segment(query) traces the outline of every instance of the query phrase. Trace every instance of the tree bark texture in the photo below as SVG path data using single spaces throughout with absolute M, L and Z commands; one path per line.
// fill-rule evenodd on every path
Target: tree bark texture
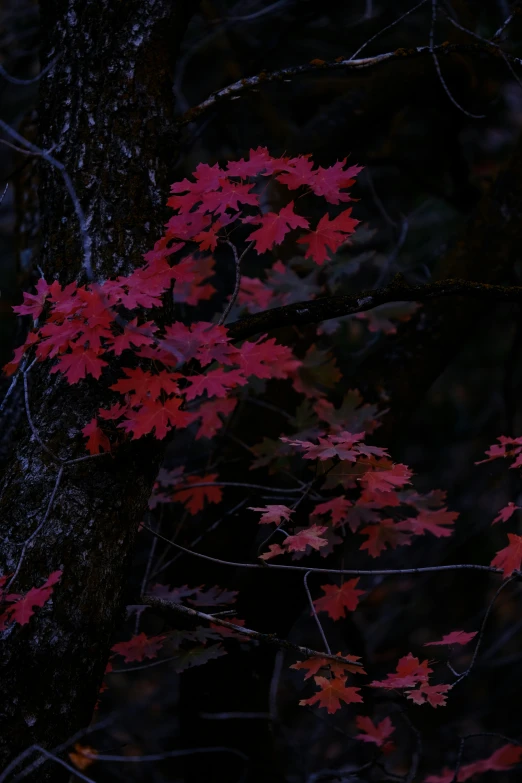
M 0 502 L 0 570 L 12 575 L 22 562 L 10 592 L 22 592 L 41 585 L 49 573 L 60 568 L 64 573 L 49 602 L 24 625 L 15 624 L 0 634 L 0 768 L 34 742 L 50 749 L 90 721 L 106 662 L 112 633 L 119 616 L 129 560 L 137 528 L 146 505 L 163 450 L 160 441 L 121 450 L 116 457 L 105 456 L 63 467 L 59 461 L 85 455 L 82 429 L 105 399 L 102 385 L 84 381 L 72 387 L 40 365 L 31 370 L 28 398 L 35 429 L 48 451 L 43 449 L 24 418 L 5 474 Z M 93 251 L 93 267 L 98 280 L 124 273 L 143 263 L 142 256 L 162 233 L 163 209 L 176 157 L 171 77 L 180 40 L 197 3 L 167 0 L 153 2 L 104 0 L 41 1 L 42 67 L 56 57 L 56 64 L 42 80 L 39 113 L 39 143 L 66 166 L 86 215 Z M 86 282 L 76 215 L 59 171 L 42 162 L 40 194 L 42 229 L 41 265 L 47 280 Z M 59 781 L 64 770 L 47 762 L 32 779 Z

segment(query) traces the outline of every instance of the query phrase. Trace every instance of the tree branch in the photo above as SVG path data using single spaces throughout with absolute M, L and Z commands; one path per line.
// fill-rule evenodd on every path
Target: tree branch
M 249 638 L 271 646 L 275 646 L 281 649 L 290 650 L 306 657 L 320 657 L 337 662 L 346 663 L 352 666 L 357 666 L 362 668 L 362 664 L 356 663 L 341 656 L 334 655 L 291 643 L 272 634 L 263 633 L 239 626 L 225 620 L 161 598 L 147 596 L 143 598 L 145 604 L 165 615 L 170 616 L 181 613 L 193 618 L 207 621 L 225 627 Z
M 482 299 L 492 302 L 522 302 L 522 286 L 505 286 L 455 279 L 449 279 L 416 285 L 408 285 L 401 275 L 397 275 L 389 285 L 379 289 L 364 291 L 356 294 L 321 298 L 311 301 L 300 302 L 272 309 L 251 315 L 234 322 L 228 326 L 228 333 L 234 340 L 244 339 L 257 333 L 291 325 L 301 325 L 320 322 L 369 310 L 386 303 L 402 301 L 420 301 L 449 296 L 465 296 Z
M 178 127 L 183 127 L 194 121 L 216 105 L 224 101 L 238 98 L 249 91 L 255 91 L 263 84 L 270 82 L 290 82 L 294 77 L 312 72 L 337 70 L 352 71 L 366 70 L 390 61 L 402 61 L 421 57 L 454 54 L 466 54 L 472 56 L 487 56 L 493 58 L 501 57 L 514 65 L 522 65 L 522 59 L 505 53 L 494 44 L 490 45 L 485 43 L 453 44 L 446 42 L 438 46 L 421 46 L 407 49 L 403 48 L 370 57 L 355 59 L 341 58 L 331 61 L 315 59 L 305 64 L 290 67 L 271 72 L 263 71 L 257 75 L 241 79 L 213 93 L 203 102 L 185 112 L 178 120 Z

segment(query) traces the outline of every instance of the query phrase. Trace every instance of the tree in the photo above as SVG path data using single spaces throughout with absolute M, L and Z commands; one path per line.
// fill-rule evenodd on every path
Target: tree
M 182 129 L 239 94 L 304 73 L 357 72 L 362 62 L 343 57 L 253 76 L 228 86 L 176 120 L 170 86 L 177 50 L 194 8 L 189 4 L 120 5 L 89 1 L 78 14 L 74 2 L 59 11 L 42 5 L 44 66 L 53 63 L 41 81 L 38 146 L 33 148 L 3 125 L 11 140 L 41 157 L 42 278 L 66 286 L 74 281 L 109 314 L 116 333 L 140 328 L 126 313 L 145 308 L 162 335 L 158 348 L 175 354 L 167 383 L 176 385 L 176 371 L 195 359 L 201 364 L 182 388 L 186 407 L 166 404 L 176 396 L 175 386 L 163 386 L 154 398 L 143 369 L 117 358 L 106 369 L 111 385 L 98 382 L 106 359 L 83 365 L 37 363 L 19 376 L 26 416 L 13 447 L 2 493 L 4 601 L 1 758 L 4 765 L 34 743 L 50 750 L 89 723 L 111 649 L 128 663 L 155 657 L 165 644 L 174 644 L 177 672 L 223 655 L 220 627 L 239 639 L 255 639 L 261 684 L 273 677 L 265 645 L 293 650 L 317 689 L 300 703 L 335 714 L 343 705 L 361 702 L 360 690 L 346 679 L 360 668 L 361 632 L 349 617 L 364 592 L 357 578 L 313 587 L 291 584 L 271 558 L 308 555 L 303 573 L 321 567 L 377 574 L 373 566 L 362 570 L 345 544 L 339 564 L 337 527 L 365 535 L 361 550 L 373 557 L 432 534 L 444 542 L 455 520 L 441 493 L 431 495 L 409 488 L 412 471 L 395 457 L 411 415 L 484 312 L 484 302 L 520 302 L 520 288 L 509 285 L 520 245 L 520 149 L 516 149 L 508 168 L 477 202 L 458 243 L 446 250 L 434 280 L 425 284 L 385 271 L 355 294 L 335 296 L 343 270 L 325 265 L 353 234 L 358 209 L 345 208 L 360 167 L 343 161 L 314 168 L 314 160 L 301 155 L 272 154 L 260 147 L 223 163 L 196 167 L 196 179 L 180 181 L 174 172 L 176 154 L 181 155 Z M 268 500 L 251 500 L 249 520 L 231 519 L 230 537 L 210 531 L 210 563 L 182 567 L 194 583 L 141 594 L 128 574 L 132 556 L 139 560 L 152 540 L 136 549 L 136 534 L 153 490 L 152 505 L 183 502 L 198 531 L 211 506 L 222 502 L 221 484 L 250 486 L 248 466 L 218 437 L 208 466 L 195 441 L 219 431 L 232 412 L 228 399 L 253 376 L 258 378 L 252 399 L 269 412 L 261 423 L 239 404 L 230 434 L 249 432 L 248 449 L 271 486 L 274 478 L 306 471 L 307 459 L 318 467 L 315 479 L 304 473 L 298 492 L 284 480 Z M 405 322 L 395 340 L 384 341 L 358 365 L 360 395 L 346 380 L 339 394 L 340 373 L 332 354 L 317 346 L 316 323 L 328 343 L 327 323 L 356 313 L 371 330 L 394 332 L 396 320 Z M 410 654 L 395 657 L 397 672 L 372 681 L 371 687 L 398 690 L 416 705 L 443 706 L 454 683 L 434 683 L 428 661 Z M 200 250 L 232 253 L 235 279 L 223 277 L 217 291 L 225 301 L 232 281 L 235 292 L 222 316 L 223 323 L 234 306 L 239 317 L 225 328 L 207 326 L 217 309 L 208 302 L 210 266 L 184 256 L 187 240 L 197 241 Z M 491 45 L 454 42 L 445 47 L 396 50 L 385 58 L 411 70 L 411 58 L 429 62 L 443 101 L 449 97 L 438 59 L 450 54 L 491 59 Z M 322 641 L 326 641 L 319 616 L 335 621 L 348 616 L 338 642 L 344 651 L 339 663 L 333 648 L 288 641 L 289 633 L 310 599 Z M 218 560 L 240 563 L 257 555 L 262 557 L 233 579 L 248 615 L 247 631 L 207 610 L 234 600 L 219 590 Z M 126 603 L 151 607 L 164 624 L 154 633 L 136 632 L 129 641 L 113 642 Z M 186 464 L 190 403 L 205 393 L 224 402 L 206 413 L 190 449 L 199 468 L 190 474 Z M 279 774 L 268 730 L 251 740 L 260 762 L 250 779 Z M 510 578 L 520 567 L 517 535 L 513 533 L 487 569 Z M 216 680 L 210 665 L 188 673 L 182 682 L 213 691 L 215 704 L 230 687 L 230 679 Z M 468 768 L 465 774 L 508 769 L 520 759 L 515 743 Z M 364 742 L 389 748 L 390 725 L 358 716 Z M 128 407 L 121 422 L 104 431 L 95 415 L 113 405 L 118 392 Z M 49 312 L 80 294 L 46 290 L 44 281 L 36 293 Z M 156 300 L 170 288 L 161 281 L 157 296 L 142 269 L 144 253 L 149 272 L 174 279 L 174 297 Z M 287 265 L 277 260 L 266 277 L 244 274 L 277 247 Z M 186 704 L 187 745 L 203 745 L 199 719 Z M 268 208 L 244 181 L 253 176 L 269 177 Z M 259 532 L 269 523 L 284 531 L 287 521 L 291 530 L 281 541 L 264 544 Z M 489 450 L 490 459 L 514 455 L 516 436 Z M 170 426 L 176 434 L 162 473 L 163 438 Z M 201 201 L 213 219 L 198 226 L 191 210 Z M 58 767 L 45 764 L 33 778 L 58 780 Z M 403 504 L 411 510 L 400 521 L 382 511 Z M 190 646 L 175 648 L 171 618 L 185 615 L 173 625 Z M 184 526 L 171 537 L 189 545 L 195 538 Z M 162 207 L 170 184 L 178 182 L 169 201 L 179 220 Z M 93 760 L 80 747 L 72 761 L 79 767 Z M 157 542 L 170 540 L 151 522 L 146 527 Z M 447 626 L 450 642 L 471 636 Z M 142 381 L 141 407 L 128 399 Z M 126 296 L 112 301 L 116 275 Z M 345 464 L 353 465 L 358 479 L 341 477 Z M 281 595 L 294 612 L 273 610 Z M 374 307 L 404 303 L 388 316 Z M 320 212 L 311 197 L 323 198 L 330 213 Z M 153 587 L 149 563 L 139 581 Z M 263 601 L 253 605 L 260 578 L 263 582 Z M 167 220 L 166 238 L 179 248 L 157 241 Z M 29 295 L 25 313 L 40 316 Z M 190 329 L 176 325 L 181 307 Z M 377 56 L 363 67 L 384 68 Z M 441 549 L 436 571 L 449 556 Z M 253 680 L 244 679 L 246 693 L 253 692 Z M 384 572 L 401 572 L 393 560 Z M 155 567 L 164 568 L 167 547 Z M 154 359 L 169 367 L 164 353 Z M 202 775 L 192 767 L 184 777 Z M 208 588 L 196 587 L 195 574 Z M 424 66 L 415 78 L 426 79 Z

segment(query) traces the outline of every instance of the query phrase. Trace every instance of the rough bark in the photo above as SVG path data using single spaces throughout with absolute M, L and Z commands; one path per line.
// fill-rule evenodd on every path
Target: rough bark
M 25 419 L 6 470 L 0 502 L 1 535 L 0 573 L 13 573 L 24 556 L 11 592 L 22 592 L 41 584 L 52 570 L 64 570 L 50 602 L 36 613 L 27 625 L 12 625 L 0 635 L 0 768 L 32 743 L 51 748 L 89 722 L 105 667 L 113 628 L 120 614 L 125 577 L 136 530 L 146 505 L 163 446 L 158 442 L 65 467 L 49 514 L 48 509 L 61 465 L 40 446 Z M 42 67 L 58 55 L 56 65 L 42 81 L 39 111 L 40 147 L 52 150 L 70 174 L 87 217 L 93 248 L 93 268 L 100 278 L 126 273 L 142 262 L 142 255 L 161 234 L 163 204 L 176 157 L 171 76 L 179 43 L 191 13 L 197 10 L 197 3 L 169 0 L 116 2 L 112 0 L 42 0 Z M 85 455 L 81 429 L 101 404 L 103 392 L 97 383 L 82 382 L 73 388 L 48 372 L 48 368 L 37 366 L 31 371 L 29 397 L 35 427 L 48 450 L 62 460 Z M 41 165 L 42 254 L 40 262 L 47 278 L 66 283 L 76 278 L 85 282 L 77 219 L 58 170 Z M 63 770 L 47 762 L 33 779 L 60 781 Z M 24 550 L 23 542 L 41 526 Z

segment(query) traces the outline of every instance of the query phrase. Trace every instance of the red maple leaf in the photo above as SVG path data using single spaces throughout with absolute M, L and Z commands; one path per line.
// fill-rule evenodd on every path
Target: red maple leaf
M 360 688 L 350 687 L 346 687 L 346 682 L 337 678 L 327 679 L 318 675 L 314 679 L 320 690 L 308 699 L 302 700 L 298 704 L 312 706 L 316 704 L 322 708 L 326 708 L 329 714 L 332 714 L 341 708 L 341 700 L 347 704 L 354 703 L 359 703 L 363 701 L 362 697 L 359 694 Z
M 196 441 L 201 437 L 212 438 L 223 426 L 223 421 L 220 416 L 227 417 L 232 413 L 237 404 L 238 400 L 233 398 L 221 398 L 223 399 L 210 400 L 202 403 L 194 414 L 194 420 L 201 419 L 199 429 L 195 436 Z
M 369 537 L 360 547 L 361 550 L 367 550 L 372 557 L 378 557 L 383 550 L 388 546 L 394 549 L 399 545 L 407 544 L 411 543 L 411 536 L 401 531 L 399 523 L 395 523 L 392 519 L 382 519 L 376 524 L 369 525 L 361 529 L 362 534 Z
M 503 574 L 504 578 L 509 577 L 516 570 L 520 569 L 522 562 L 522 536 L 514 534 L 508 534 L 509 543 L 508 546 L 498 552 L 492 561 L 491 566 L 503 569 Z
M 515 462 L 509 468 L 515 468 L 522 467 L 522 436 L 518 438 L 514 438 L 503 436 L 498 437 L 499 444 L 493 444 L 486 452 L 488 459 L 476 462 L 476 465 L 485 463 L 498 458 L 514 458 Z
M 183 376 L 178 373 L 174 373 L 164 370 L 156 374 L 144 371 L 140 368 L 133 369 L 124 367 L 122 370 L 127 377 L 119 380 L 109 388 L 122 394 L 126 394 L 134 390 L 134 394 L 130 395 L 129 401 L 132 406 L 137 405 L 149 399 L 155 400 L 160 397 L 162 392 L 168 394 L 179 393 L 179 388 L 176 380 Z
M 447 692 L 452 689 L 452 685 L 446 685 L 442 684 L 430 685 L 426 683 L 421 683 L 419 687 L 406 693 L 408 699 L 419 705 L 421 704 L 428 703 L 433 707 L 446 706 Z
M 364 733 L 355 736 L 356 739 L 375 744 L 379 747 L 387 745 L 390 751 L 392 743 L 387 742 L 390 736 L 394 733 L 395 729 L 389 717 L 384 718 L 380 723 L 374 724 L 371 718 L 364 716 L 356 716 L 356 726 Z
M 285 550 L 278 544 L 271 544 L 268 551 L 260 555 L 258 559 L 267 560 L 279 555 L 285 554 Z
M 322 585 L 321 588 L 326 595 L 314 601 L 314 606 L 317 611 L 326 611 L 331 619 L 336 620 L 340 619 L 346 616 L 347 611 L 355 611 L 359 601 L 359 596 L 363 595 L 364 591 L 355 589 L 359 581 L 359 577 L 345 582 L 340 586 L 334 585 Z
M 454 631 L 444 636 L 441 640 L 426 643 L 422 646 L 451 645 L 455 644 L 464 645 L 468 643 L 478 634 L 476 632 Z
M 30 332 L 24 344 L 15 349 L 13 353 L 13 357 L 10 362 L 3 366 L 2 370 L 8 377 L 14 374 L 18 368 L 23 356 L 30 346 L 39 341 L 39 335 L 35 332 Z
M 133 440 L 154 432 L 156 439 L 164 439 L 171 427 L 175 426 L 181 428 L 187 427 L 194 419 L 194 414 L 179 409 L 183 401 L 181 398 L 172 398 L 162 402 L 158 400 L 146 400 L 138 410 L 131 410 L 127 411 L 125 420 L 119 425 L 127 432 L 133 432 Z
M 37 294 L 32 294 L 25 292 L 23 294 L 23 304 L 18 306 L 13 306 L 12 311 L 20 315 L 31 315 L 34 321 L 40 316 L 49 293 L 49 286 L 44 278 L 40 278 L 36 285 Z
M 143 632 L 134 636 L 128 641 L 115 644 L 111 649 L 115 653 L 124 656 L 124 662 L 142 661 L 146 658 L 155 658 L 163 644 L 167 634 L 148 637 Z
M 305 551 L 307 547 L 318 550 L 329 542 L 319 536 L 327 530 L 326 526 L 313 525 L 305 528 L 294 535 L 286 537 L 282 545 L 289 551 L 298 552 Z
M 406 322 L 412 318 L 415 313 L 422 306 L 418 303 L 414 302 L 397 302 L 384 304 L 367 311 L 360 312 L 354 315 L 354 318 L 365 321 L 369 332 L 374 333 L 382 332 L 386 335 L 392 335 L 397 333 L 397 326 L 391 319 L 401 322 Z
M 266 147 L 258 147 L 256 150 L 250 149 L 249 160 L 241 159 L 237 161 L 229 161 L 227 165 L 227 174 L 230 176 L 245 178 L 255 176 L 262 174 L 268 175 L 281 166 L 281 159 L 271 157 Z
M 240 370 L 231 370 L 227 372 L 222 368 L 209 371 L 202 375 L 186 376 L 186 381 L 191 385 L 184 392 L 188 402 L 198 396 L 202 395 L 206 392 L 208 396 L 226 397 L 231 389 L 239 385 L 245 385 L 248 381 L 242 374 Z
M 167 204 L 175 209 L 185 212 L 190 212 L 193 206 L 200 201 L 202 196 L 205 192 L 218 189 L 224 173 L 217 163 L 212 166 L 204 163 L 199 163 L 196 167 L 193 175 L 196 181 L 192 182 L 186 178 L 171 185 L 171 193 L 177 194 L 186 193 L 187 195 L 180 197 L 173 197 L 168 200 Z
M 222 499 L 222 489 L 218 486 L 204 486 L 190 488 L 176 489 L 172 498 L 173 502 L 182 502 L 190 513 L 194 514 L 202 510 L 206 502 L 209 503 L 219 503 Z M 190 476 L 183 480 L 185 484 L 205 484 L 214 482 L 218 474 L 216 473 L 199 477 L 195 476 Z
M 391 491 L 397 487 L 401 487 L 410 482 L 412 472 L 405 464 L 394 464 L 386 460 L 374 463 L 374 469 L 368 470 L 360 479 L 362 485 L 371 492 L 387 492 Z
M 294 213 L 294 203 L 292 200 L 288 205 L 282 208 L 279 213 L 270 212 L 264 215 L 254 218 L 247 221 L 254 224 L 261 224 L 260 228 L 254 231 L 247 237 L 247 241 L 255 241 L 255 250 L 260 254 L 270 250 L 276 244 L 281 244 L 285 236 L 291 229 L 302 228 L 308 228 L 309 224 L 308 220 Z
M 151 321 L 138 325 L 136 318 L 127 323 L 122 333 L 117 335 L 113 335 L 112 340 L 108 343 L 107 350 L 113 351 L 116 356 L 120 356 L 125 349 L 134 350 L 134 348 L 141 346 L 151 346 L 154 342 L 154 334 L 157 330 L 157 326 Z
M 322 669 L 329 669 L 331 673 L 337 677 L 346 679 L 346 672 L 357 674 L 365 674 L 364 667 L 355 664 L 361 659 L 357 656 L 345 655 L 343 660 L 336 662 L 331 659 L 319 656 L 314 656 L 298 662 L 290 666 L 290 668 L 307 671 L 304 677 L 305 680 L 315 675 Z M 341 652 L 336 654 L 341 657 Z M 350 660 L 354 664 L 349 664 Z
M 346 163 L 346 158 L 342 161 L 338 161 L 330 167 L 326 168 L 319 166 L 312 179 L 311 184 L 311 188 L 315 195 L 323 197 L 328 203 L 337 204 L 351 200 L 349 194 L 340 192 L 342 188 L 350 187 L 356 181 L 354 179 L 363 168 L 357 165 L 351 166 L 346 170 L 343 169 Z
M 407 532 L 411 532 L 415 535 L 422 535 L 428 531 L 437 537 L 450 537 L 453 531 L 450 528 L 458 517 L 458 512 L 449 512 L 446 508 L 434 510 L 426 509 L 421 509 L 417 517 L 413 518 L 409 518 L 398 523 L 398 528 Z
M 99 358 L 99 354 L 89 348 L 78 347 L 70 353 L 63 356 L 58 360 L 57 364 L 50 368 L 50 373 L 60 372 L 64 374 L 70 384 L 74 384 L 88 375 L 92 375 L 95 379 L 99 379 L 103 367 L 107 366 L 107 362 Z
M 285 172 L 276 176 L 276 179 L 291 190 L 295 190 L 302 186 L 310 186 L 315 176 L 312 171 L 314 166 L 313 161 L 309 160 L 310 155 L 302 155 L 288 160 L 284 163 Z
M 311 513 L 311 516 L 326 515 L 331 514 L 331 519 L 334 526 L 342 524 L 347 520 L 348 509 L 352 507 L 353 503 L 343 496 L 339 496 L 320 504 L 316 505 L 314 509 Z
M 220 190 L 203 193 L 201 198 L 202 204 L 197 211 L 214 213 L 223 216 L 228 208 L 234 211 L 240 211 L 239 203 L 254 206 L 259 206 L 259 198 L 256 194 L 250 193 L 255 183 L 239 184 L 228 179 L 224 178 L 219 180 Z
M 298 243 L 302 243 L 308 245 L 304 258 L 312 257 L 317 264 L 322 265 L 328 257 L 328 250 L 335 252 L 348 238 L 354 232 L 356 227 L 360 221 L 350 217 L 352 211 L 350 207 L 331 221 L 327 213 L 320 220 L 315 231 L 308 232 L 297 240 Z
M 50 598 L 53 592 L 54 586 L 60 579 L 62 574 L 62 570 L 56 570 L 50 574 L 42 586 L 38 588 L 33 587 L 24 595 L 7 595 L 2 596 L 2 601 L 15 601 L 4 612 L 0 617 L 0 630 L 5 629 L 6 625 L 11 622 L 16 622 L 22 625 L 27 624 L 34 613 L 35 607 L 43 607 Z
M 238 303 L 247 308 L 251 312 L 256 312 L 268 309 L 269 305 L 276 295 L 275 291 L 264 282 L 258 278 L 253 278 L 243 275 L 240 281 L 240 286 L 238 296 Z
M 209 256 L 197 258 L 192 255 L 189 255 L 180 260 L 172 271 L 175 282 L 173 293 L 173 302 L 182 302 L 195 307 L 200 301 L 209 300 L 216 291 L 215 287 L 205 280 L 214 275 L 214 259 Z M 202 237 L 207 237 L 207 240 L 201 239 L 200 247 L 204 244 L 211 243 L 215 236 L 211 229 L 207 232 L 201 232 L 194 237 L 195 242 Z M 212 225 L 214 230 L 218 230 L 219 221 Z
M 165 339 L 159 341 L 159 345 L 163 350 L 170 351 L 177 357 L 177 361 L 185 362 L 192 358 L 197 358 L 203 366 L 214 359 L 223 362 L 228 353 L 237 353 L 236 349 L 227 345 L 229 341 L 226 328 L 207 322 L 196 322 L 188 326 L 179 321 L 165 327 Z
M 512 516 L 516 510 L 520 510 L 521 507 L 517 506 L 514 502 L 509 502 L 506 506 L 502 508 L 494 519 L 492 523 L 493 524 L 500 522 L 507 522 Z
M 263 335 L 256 341 L 245 341 L 240 348 L 236 361 L 245 377 L 254 376 L 260 378 L 286 378 L 300 366 L 301 362 L 294 357 L 290 348 L 276 343 L 275 338 L 265 339 L 267 335 Z
M 292 513 L 294 513 L 291 509 L 284 505 L 268 505 L 264 507 L 247 507 L 251 510 L 262 512 L 262 516 L 259 520 L 259 524 L 268 524 L 272 523 L 279 524 L 282 519 L 289 520 Z
M 403 688 L 413 688 L 420 682 L 427 682 L 429 675 L 433 670 L 428 667 L 428 660 L 421 662 L 409 652 L 408 655 L 401 658 L 398 662 L 396 672 L 387 675 L 386 680 L 380 681 L 375 681 L 370 684 L 371 687 L 378 687 L 390 689 Z
M 280 440 L 293 446 L 303 449 L 306 452 L 303 459 L 316 459 L 325 460 L 337 457 L 342 460 L 347 460 L 354 463 L 361 454 L 361 446 L 357 442 L 365 437 L 365 432 L 351 433 L 345 431 L 338 434 L 331 434 L 324 438 L 318 437 L 319 443 L 318 445 L 308 441 L 303 441 L 281 436 Z M 381 452 L 385 453 L 383 449 L 376 449 L 376 447 L 369 447 Z
M 97 454 L 103 451 L 107 452 L 110 451 L 110 444 L 109 440 L 98 424 L 97 418 L 95 416 L 82 430 L 83 435 L 88 438 L 86 445 L 86 448 L 90 454 Z

